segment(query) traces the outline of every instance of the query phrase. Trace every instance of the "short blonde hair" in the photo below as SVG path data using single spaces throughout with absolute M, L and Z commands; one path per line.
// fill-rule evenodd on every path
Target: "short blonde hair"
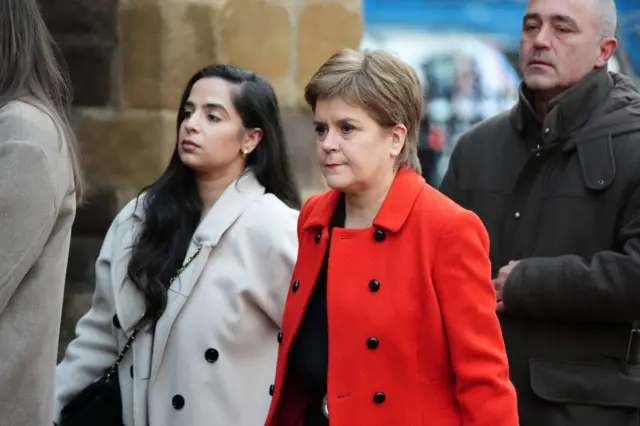
M 417 154 L 419 125 L 422 111 L 423 97 L 422 88 L 415 70 L 405 62 L 392 54 L 381 50 L 370 50 L 359 51 L 351 49 L 343 49 L 335 54 L 320 67 L 305 88 L 305 99 L 314 111 L 318 100 L 338 96 L 348 102 L 354 102 L 362 106 L 382 128 L 389 128 L 402 123 L 407 129 L 406 140 L 398 159 L 398 166 L 407 166 L 421 174 L 421 167 Z

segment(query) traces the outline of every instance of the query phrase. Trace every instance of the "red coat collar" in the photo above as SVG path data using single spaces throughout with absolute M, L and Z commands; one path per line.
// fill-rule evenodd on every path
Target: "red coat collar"
M 391 232 L 398 232 L 402 227 L 407 219 L 417 197 L 426 184 L 424 178 L 411 169 L 402 167 L 397 174 L 387 196 L 373 222 L 373 226 L 385 229 Z M 309 207 L 310 211 L 303 225 L 304 230 L 314 227 L 327 227 L 340 196 L 341 192 L 337 190 L 330 190 L 315 197 L 310 203 Z

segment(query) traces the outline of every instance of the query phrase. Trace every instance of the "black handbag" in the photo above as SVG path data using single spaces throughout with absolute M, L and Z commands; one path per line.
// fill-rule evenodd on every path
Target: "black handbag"
M 142 329 L 142 324 L 138 324 L 134 329 L 115 362 L 99 379 L 82 390 L 61 410 L 61 416 L 58 426 L 123 426 L 121 392 L 118 375 L 118 367 L 131 347 L 138 333 Z M 203 246 L 199 246 L 196 252 L 177 271 L 175 277 L 170 280 L 169 286 L 191 262 L 199 253 Z
M 61 411 L 59 426 L 123 426 L 121 395 L 118 374 L 118 367 L 131 347 L 135 338 L 142 327 L 138 326 L 134 330 L 119 355 L 115 363 L 96 381 L 88 386 L 75 396 Z

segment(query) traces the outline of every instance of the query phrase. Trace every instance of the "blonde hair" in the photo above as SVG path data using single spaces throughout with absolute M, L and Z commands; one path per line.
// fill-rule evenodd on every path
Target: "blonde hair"
M 359 51 L 347 48 L 336 53 L 320 67 L 305 88 L 305 99 L 314 111 L 318 100 L 338 96 L 348 102 L 354 102 L 362 106 L 381 127 L 389 128 L 402 123 L 407 129 L 405 143 L 398 157 L 398 165 L 408 167 L 421 174 L 421 166 L 417 156 L 419 126 L 423 101 L 423 94 L 418 77 L 414 69 L 405 62 L 390 53 L 380 50 L 370 50 Z

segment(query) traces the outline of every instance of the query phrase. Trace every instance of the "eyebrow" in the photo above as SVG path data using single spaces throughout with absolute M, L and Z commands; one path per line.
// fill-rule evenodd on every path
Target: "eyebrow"
M 354 118 L 346 117 L 335 121 L 340 124 L 344 124 L 347 123 L 356 125 L 360 124 L 359 121 Z M 313 123 L 314 126 L 322 125 L 326 125 L 327 123 L 323 121 L 314 120 Z
M 578 27 L 578 25 L 576 21 L 568 15 L 555 14 L 551 16 L 552 21 L 557 21 L 569 24 Z M 537 13 L 528 13 L 524 15 L 523 22 L 530 20 L 535 20 L 540 21 L 542 20 L 541 16 Z
M 216 103 L 205 103 L 203 106 L 208 109 L 215 109 L 220 110 L 226 114 L 228 115 L 229 114 L 227 110 L 222 104 Z M 187 101 L 186 103 L 185 101 L 185 107 L 190 107 L 192 108 L 196 106 L 191 101 Z

